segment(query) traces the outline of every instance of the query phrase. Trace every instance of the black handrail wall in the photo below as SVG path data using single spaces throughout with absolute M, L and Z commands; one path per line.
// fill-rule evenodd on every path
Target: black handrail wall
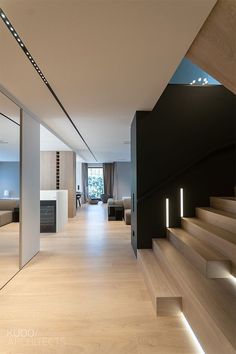
M 185 200 L 185 216 L 194 216 L 195 206 L 208 206 L 210 195 L 233 195 L 235 182 L 235 121 L 235 96 L 222 86 L 207 86 L 203 87 L 182 85 L 168 85 L 152 112 L 136 112 L 131 128 L 132 186 L 133 205 L 132 216 L 132 243 L 135 253 L 137 248 L 151 248 L 151 241 L 153 237 L 165 237 L 165 197 L 170 198 L 170 226 L 178 226 L 180 221 L 179 214 L 179 188 L 183 187 Z

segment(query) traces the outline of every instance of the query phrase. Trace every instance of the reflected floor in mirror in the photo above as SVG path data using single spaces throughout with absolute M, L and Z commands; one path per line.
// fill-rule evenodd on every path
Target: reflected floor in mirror
M 12 223 L 0 227 L 0 289 L 18 272 L 19 268 L 19 223 Z

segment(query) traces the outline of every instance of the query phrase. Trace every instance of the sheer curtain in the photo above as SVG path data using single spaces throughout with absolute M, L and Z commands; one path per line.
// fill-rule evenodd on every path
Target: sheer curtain
M 82 194 L 83 192 L 82 199 L 82 203 L 86 203 L 88 200 L 88 164 L 86 163 L 82 163 Z
M 110 196 L 111 197 L 113 197 L 114 181 L 114 163 L 104 163 L 103 166 L 104 187 L 104 194 L 106 194 Z

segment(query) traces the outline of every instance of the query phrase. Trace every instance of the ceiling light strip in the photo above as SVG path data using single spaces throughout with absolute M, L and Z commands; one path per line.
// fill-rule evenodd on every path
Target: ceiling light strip
M 93 157 L 97 162 L 97 159 L 85 140 L 68 113 L 56 94 L 48 82 L 48 81 L 40 68 L 35 61 L 33 57 L 29 51 L 26 47 L 23 41 L 15 29 L 2 9 L 0 7 L 0 16 L 2 20 L 24 53 L 33 66 L 35 70 L 38 74 L 51 93 L 70 122 Z
M 0 116 L 1 115 L 10 121 L 19 126 L 20 126 L 20 124 L 11 118 L 4 114 L 5 113 L 0 112 Z

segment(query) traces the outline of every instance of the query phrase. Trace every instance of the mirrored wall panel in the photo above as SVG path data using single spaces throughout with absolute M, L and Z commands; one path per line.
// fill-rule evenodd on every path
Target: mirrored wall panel
M 0 290 L 19 270 L 19 218 L 20 196 L 20 109 L 9 99 L 2 93 L 0 91 Z

